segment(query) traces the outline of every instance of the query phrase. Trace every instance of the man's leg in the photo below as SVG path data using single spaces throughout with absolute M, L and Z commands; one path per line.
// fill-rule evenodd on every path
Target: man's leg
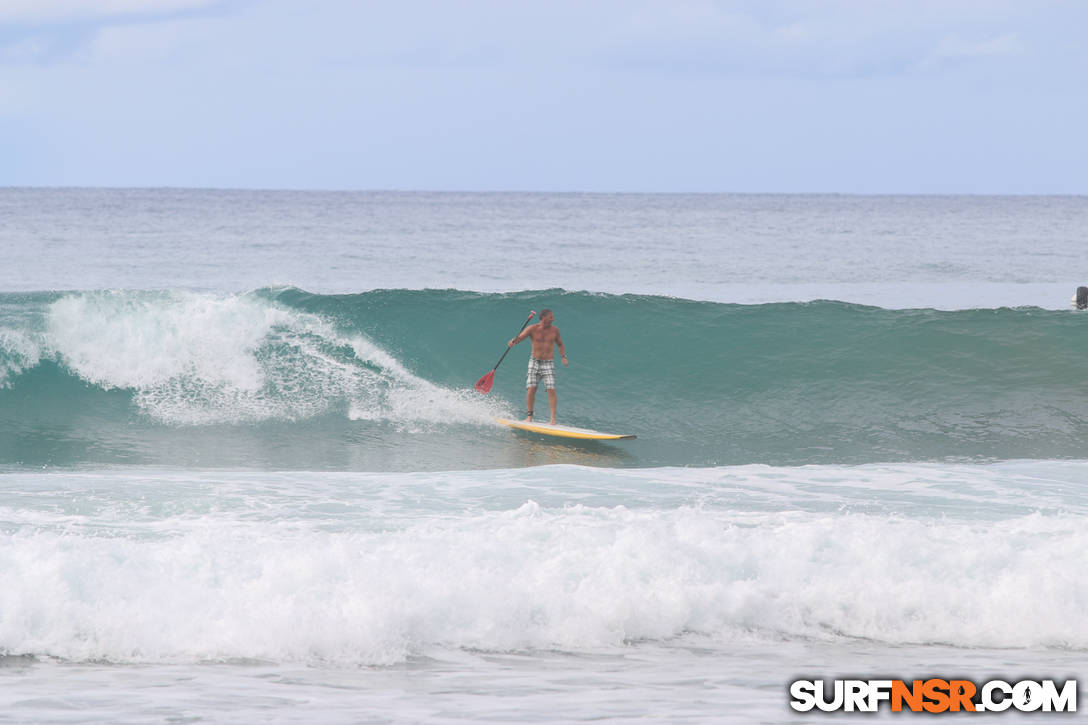
M 547 389 L 550 411 L 550 424 L 556 424 L 557 394 L 555 388 Z
M 526 420 L 530 423 L 533 419 L 533 415 L 535 395 L 537 389 L 536 386 L 531 386 L 526 388 L 526 409 L 528 413 Z M 553 419 L 554 417 L 554 405 L 553 407 Z

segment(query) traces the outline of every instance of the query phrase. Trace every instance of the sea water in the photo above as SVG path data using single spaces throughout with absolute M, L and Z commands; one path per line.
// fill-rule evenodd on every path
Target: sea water
M 787 684 L 797 678 L 1085 679 L 1088 541 L 1087 319 L 1068 305 L 1087 265 L 1088 199 L 1064 198 L 375 193 L 0 189 L 0 601 L 0 722 L 330 722 L 641 719 L 696 722 L 825 722 L 829 716 L 790 710 Z M 572 363 L 558 372 L 560 422 L 639 435 L 619 444 L 548 441 L 492 425 L 494 415 L 523 415 L 525 348 L 516 349 L 498 369 L 490 396 L 471 391 L 531 309 L 553 308 Z

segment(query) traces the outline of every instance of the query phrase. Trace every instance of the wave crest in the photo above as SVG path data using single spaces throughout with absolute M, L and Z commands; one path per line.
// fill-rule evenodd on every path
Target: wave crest
M 141 411 L 157 421 L 178 425 L 234 424 L 258 421 L 294 421 L 336 412 L 408 424 L 420 420 L 434 420 L 438 409 L 445 420 L 487 420 L 489 411 L 471 396 L 436 386 L 417 376 L 359 331 L 345 331 L 321 315 L 291 309 L 254 294 L 219 296 L 187 292 L 127 292 L 108 291 L 65 295 L 49 304 L 44 314 L 44 328 L 35 343 L 21 340 L 22 348 L 2 339 L 5 349 L 17 352 L 8 368 L 21 372 L 47 355 L 83 381 L 105 390 L 128 390 Z

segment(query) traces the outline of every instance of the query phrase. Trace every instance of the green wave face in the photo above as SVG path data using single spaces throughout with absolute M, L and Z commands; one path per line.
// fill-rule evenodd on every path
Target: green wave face
M 1081 387 L 1088 354 L 1088 319 L 1076 313 L 1023 309 L 957 311 L 891 310 L 832 302 L 741 306 L 653 297 L 600 295 L 554 290 L 499 295 L 437 290 L 381 290 L 355 295 L 315 295 L 289 287 L 226 297 L 183 292 L 107 292 L 0 295 L 0 466 L 139 464 L 405 470 L 498 467 L 565 462 L 618 466 L 843 463 L 956 459 L 1082 458 L 1088 430 L 1088 399 Z M 491 417 L 522 413 L 527 342 L 509 354 L 498 370 L 490 396 L 474 394 L 472 384 L 493 366 L 530 310 L 553 309 L 571 364 L 557 372 L 560 422 L 640 436 L 621 445 L 551 442 L 494 427 Z M 542 390 L 535 407 L 547 410 Z

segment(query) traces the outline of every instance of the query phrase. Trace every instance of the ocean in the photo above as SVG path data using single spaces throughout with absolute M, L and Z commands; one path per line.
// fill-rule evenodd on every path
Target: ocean
M 591 721 L 820 723 L 864 716 L 793 711 L 788 687 L 796 679 L 1085 680 L 1088 651 L 1088 389 L 1088 318 L 1069 303 L 1076 287 L 1088 283 L 1088 197 L 981 197 L 224 191 L 220 190 L 0 189 L 0 534 L 0 723 Z M 571 364 L 557 370 L 560 423 L 638 435 L 617 443 L 557 441 L 507 430 L 492 419 L 524 415 L 525 344 L 504 359 L 489 396 L 473 391 L 531 310 L 553 309 Z M 1007 712 L 980 721 L 1070 721 L 1070 714 Z

